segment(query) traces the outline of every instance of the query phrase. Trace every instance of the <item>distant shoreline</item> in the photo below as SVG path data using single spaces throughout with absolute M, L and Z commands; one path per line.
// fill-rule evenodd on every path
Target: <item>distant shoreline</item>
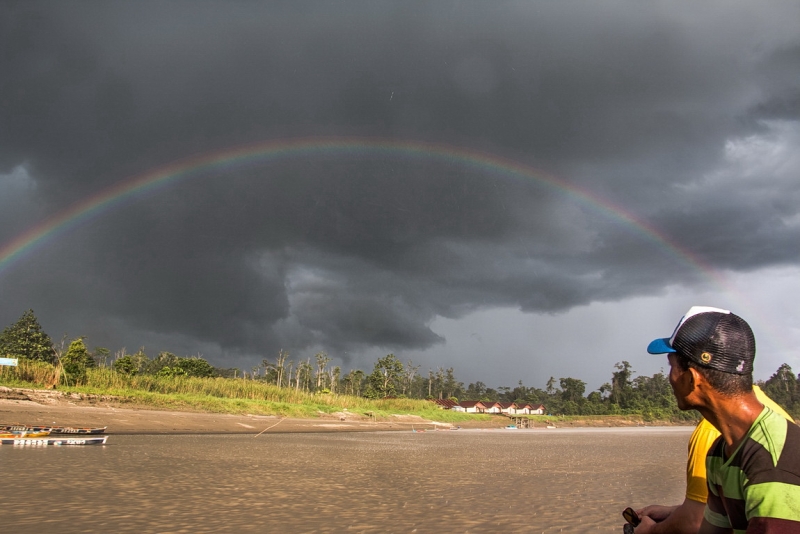
M 452 424 L 433 421 L 413 415 L 395 415 L 376 420 L 364 414 L 346 411 L 330 414 L 320 413 L 315 418 L 287 418 L 275 415 L 227 414 L 174 409 L 156 409 L 152 407 L 119 402 L 107 397 L 87 396 L 57 391 L 1 387 L 0 392 L 0 423 L 13 423 L 83 427 L 108 427 L 108 434 L 198 434 L 221 433 L 254 434 L 261 432 L 279 433 L 298 432 L 353 432 L 449 429 L 459 427 L 465 429 L 499 429 L 509 424 L 509 418 L 499 416 L 484 420 L 464 421 Z M 667 421 L 643 421 L 632 416 L 612 416 L 600 418 L 586 418 L 576 417 L 565 420 L 555 417 L 548 424 L 536 422 L 533 427 L 544 429 L 548 426 L 563 428 L 597 427 L 680 426 L 694 425 L 690 420 L 683 424 Z

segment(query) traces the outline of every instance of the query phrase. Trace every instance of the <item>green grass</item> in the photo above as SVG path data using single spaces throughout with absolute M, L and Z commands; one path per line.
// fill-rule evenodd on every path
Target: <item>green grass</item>
M 58 391 L 97 395 L 113 396 L 118 402 L 157 409 L 181 410 L 236 414 L 279 415 L 287 417 L 312 418 L 320 415 L 346 411 L 386 420 L 393 415 L 414 415 L 431 420 L 454 423 L 475 420 L 485 420 L 491 416 L 467 414 L 439 409 L 428 401 L 412 399 L 381 399 L 373 400 L 355 396 L 332 394 L 316 394 L 291 388 L 282 388 L 259 381 L 227 378 L 159 377 L 148 375 L 127 376 L 106 368 L 88 369 L 84 383 L 72 386 L 58 385 Z M 37 365 L 1 369 L 0 384 L 13 387 L 42 388 L 51 384 L 57 371 L 54 367 L 33 362 Z
M 125 375 L 108 368 L 88 369 L 80 385 L 65 385 L 63 372 L 49 364 L 21 360 L 18 367 L 0 367 L 0 384 L 13 387 L 48 388 L 56 384 L 59 391 L 112 396 L 122 403 L 158 409 L 199 411 L 217 413 L 271 415 L 302 418 L 312 418 L 324 414 L 347 411 L 386 420 L 393 415 L 415 415 L 425 419 L 454 424 L 469 421 L 490 421 L 494 416 L 481 414 L 469 414 L 440 409 L 429 401 L 413 399 L 381 399 L 373 400 L 355 396 L 332 394 L 316 394 L 292 388 L 280 388 L 262 381 L 224 378 L 160 377 L 149 375 Z M 696 419 L 694 412 L 677 415 L 652 413 L 648 412 L 639 414 L 554 416 L 528 416 L 535 424 L 622 420 L 633 422 L 675 421 L 682 419 Z

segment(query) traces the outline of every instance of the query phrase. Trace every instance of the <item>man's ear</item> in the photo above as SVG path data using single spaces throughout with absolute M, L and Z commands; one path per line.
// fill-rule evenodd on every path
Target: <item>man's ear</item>
M 690 381 L 691 379 L 691 384 L 692 390 L 696 390 L 701 385 L 705 384 L 705 379 L 702 374 L 700 374 L 695 368 L 691 367 L 688 370 L 691 376 Z

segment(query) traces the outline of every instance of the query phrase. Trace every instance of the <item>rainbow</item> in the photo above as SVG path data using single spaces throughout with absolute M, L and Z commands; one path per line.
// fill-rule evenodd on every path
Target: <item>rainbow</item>
M 529 181 L 564 195 L 589 208 L 624 225 L 671 252 L 702 272 L 713 282 L 722 287 L 724 282 L 720 274 L 694 254 L 649 224 L 609 200 L 542 171 L 505 158 L 460 147 L 443 144 L 368 138 L 336 138 L 310 138 L 270 141 L 230 148 L 182 159 L 142 174 L 126 179 L 72 205 L 39 223 L 0 247 L 0 275 L 54 239 L 121 204 L 136 201 L 158 190 L 205 173 L 256 166 L 300 157 L 337 156 L 401 157 L 439 160 L 482 171 Z
M 700 273 L 718 289 L 734 298 L 743 309 L 754 308 L 748 299 L 728 283 L 722 273 L 649 223 L 601 195 L 567 182 L 549 173 L 497 155 L 445 144 L 370 138 L 331 137 L 275 140 L 229 148 L 185 158 L 121 181 L 70 206 L 30 228 L 12 240 L 0 246 L 0 278 L 14 266 L 53 240 L 99 217 L 116 206 L 137 201 L 159 190 L 207 173 L 261 166 L 284 160 L 325 156 L 342 157 L 399 158 L 441 161 L 486 173 L 532 183 L 561 195 L 622 226 Z M 768 320 L 762 320 L 764 329 L 772 333 L 771 338 L 780 339 Z

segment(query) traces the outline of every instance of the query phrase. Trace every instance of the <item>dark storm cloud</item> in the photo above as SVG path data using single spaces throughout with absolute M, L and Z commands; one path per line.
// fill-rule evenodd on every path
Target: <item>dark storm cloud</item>
M 25 231 L 43 212 L 52 212 L 119 181 L 181 158 L 268 139 L 351 135 L 456 144 L 542 168 L 640 218 L 689 253 L 718 268 L 742 270 L 796 262 L 798 188 L 794 169 L 762 167 L 757 177 L 747 156 L 762 144 L 797 142 L 798 7 L 782 3 L 705 5 L 692 12 L 661 4 L 605 3 L 591 6 L 528 2 L 495 5 L 448 2 L 225 3 L 217 2 L 6 3 L 0 9 L 0 163 L 4 242 Z M 99 218 L 1 275 L 3 302 L 0 317 L 7 323 L 31 306 L 57 327 L 114 346 L 140 344 L 121 332 L 189 347 L 194 342 L 233 356 L 316 346 L 338 351 L 420 349 L 445 342 L 428 326 L 436 316 L 457 317 L 481 308 L 504 306 L 535 312 L 562 312 L 579 305 L 659 293 L 665 285 L 699 283 L 703 275 L 652 235 L 643 234 L 608 210 L 575 202 L 575 198 L 522 178 L 442 160 L 371 153 L 309 155 L 293 160 L 202 174 Z

